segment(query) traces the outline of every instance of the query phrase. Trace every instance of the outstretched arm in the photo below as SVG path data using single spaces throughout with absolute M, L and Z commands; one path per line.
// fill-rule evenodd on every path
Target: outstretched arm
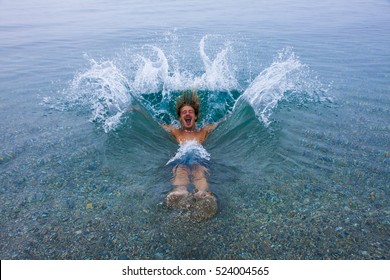
M 161 124 L 159 125 L 165 130 L 178 142 L 179 142 L 178 137 L 178 130 L 175 126 L 171 125 Z
M 203 128 L 204 129 L 206 133 L 206 137 L 215 129 L 216 129 L 217 126 L 225 120 L 227 119 L 225 118 L 223 118 L 223 119 L 215 123 L 208 125 Z
M 211 132 L 218 126 L 227 119 L 227 116 L 224 116 L 223 118 L 216 122 L 212 124 L 206 126 L 205 129 L 207 129 L 208 134 L 209 133 Z
M 218 126 L 219 123 L 213 123 L 215 124 L 211 124 L 204 127 L 204 129 L 208 135 L 210 133 Z
M 160 126 L 169 133 L 172 133 L 173 129 L 173 126 L 171 125 L 161 124 L 160 122 Z

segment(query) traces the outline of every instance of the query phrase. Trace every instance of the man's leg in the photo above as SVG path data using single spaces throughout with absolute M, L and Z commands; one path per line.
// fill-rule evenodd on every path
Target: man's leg
M 194 209 L 192 217 L 195 220 L 205 220 L 210 218 L 216 214 L 217 210 L 217 201 L 215 197 L 209 190 L 206 175 L 208 171 L 206 167 L 200 165 L 196 165 L 192 167 L 192 172 L 193 180 L 195 187 L 195 196 L 196 202 L 194 205 Z
M 208 173 L 208 171 L 206 167 L 199 165 L 194 165 L 192 168 L 192 172 L 193 180 L 195 187 L 195 197 L 197 198 L 201 198 L 201 197 L 206 195 L 208 191 L 208 183 L 206 177 L 206 173 Z
M 168 194 L 167 199 L 167 205 L 170 207 L 182 207 L 185 205 L 180 205 L 184 203 L 183 199 L 186 198 L 189 192 L 188 192 L 187 188 L 190 183 L 190 179 L 189 178 L 190 172 L 189 167 L 188 167 L 184 165 L 178 165 L 173 168 L 173 177 L 171 181 L 173 186 L 173 190 Z

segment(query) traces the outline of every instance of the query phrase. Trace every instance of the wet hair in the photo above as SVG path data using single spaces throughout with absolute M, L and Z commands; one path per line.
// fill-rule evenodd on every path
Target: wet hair
M 180 115 L 182 107 L 186 106 L 190 106 L 194 109 L 195 115 L 196 116 L 198 117 L 200 109 L 200 99 L 195 90 L 190 90 L 192 91 L 187 90 L 189 91 L 184 91 L 182 96 L 177 98 L 176 101 L 176 106 L 177 116 L 180 117 Z

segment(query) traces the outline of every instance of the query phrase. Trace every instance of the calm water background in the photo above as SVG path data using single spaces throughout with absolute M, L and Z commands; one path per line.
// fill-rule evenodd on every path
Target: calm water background
M 1 259 L 389 259 L 390 115 L 390 1 L 345 1 L 148 1 L 22 1 L 1 0 L 0 5 L 0 150 Z M 202 124 L 228 117 L 204 144 L 212 159 L 209 182 L 219 201 L 219 212 L 213 219 L 199 223 L 190 222 L 184 213 L 166 208 L 163 201 L 170 188 L 170 170 L 164 165 L 176 153 L 177 145 L 155 122 L 174 122 L 172 103 L 180 91 L 192 86 L 201 90 L 203 111 Z

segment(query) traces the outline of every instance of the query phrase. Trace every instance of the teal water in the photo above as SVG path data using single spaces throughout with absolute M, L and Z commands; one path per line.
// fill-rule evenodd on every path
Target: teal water
M 241 1 L 239 5 L 234 1 L 65 1 L 4 1 L 0 2 L 0 202 L 1 207 L 0 254 L 1 259 L 389 259 L 390 113 L 389 79 L 390 73 L 390 1 L 332 1 L 317 3 L 310 1 Z M 171 169 L 166 164 L 177 153 L 178 145 L 157 123 L 176 124 L 174 99 L 188 88 L 196 88 L 201 98 L 200 126 L 224 120 L 203 145 L 211 157 L 209 180 L 211 190 L 218 197 L 219 211 L 212 219 L 201 222 L 190 222 L 185 212 L 167 208 L 163 201 L 170 190 Z

